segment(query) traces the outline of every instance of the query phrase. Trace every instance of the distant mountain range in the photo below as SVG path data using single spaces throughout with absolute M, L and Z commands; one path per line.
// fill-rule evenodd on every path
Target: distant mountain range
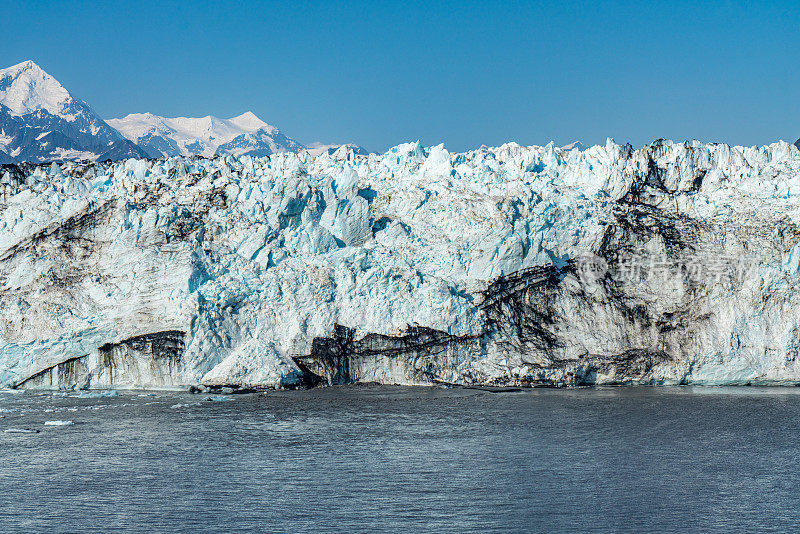
M 0 70 L 0 163 L 37 162 L 68 160 L 96 160 L 197 155 L 208 157 L 219 155 L 244 155 L 263 156 L 281 152 L 299 152 L 305 150 L 313 154 L 336 151 L 341 145 L 325 145 L 317 143 L 307 146 L 285 135 L 250 112 L 228 119 L 209 116 L 201 118 L 166 118 L 148 113 L 134 114 L 118 119 L 103 120 L 84 102 L 72 96 L 61 84 L 31 60 Z M 360 154 L 368 154 L 366 150 L 356 145 L 343 145 Z
M 227 119 L 210 116 L 199 118 L 176 117 L 168 118 L 146 113 L 134 113 L 121 118 L 104 121 L 87 103 L 74 97 L 53 77 L 31 60 L 0 70 L 0 163 L 40 162 L 70 160 L 97 160 L 198 155 L 209 157 L 220 155 L 244 155 L 263 156 L 281 152 L 295 152 L 306 151 L 313 155 L 332 153 L 343 147 L 357 154 L 369 154 L 364 148 L 353 144 L 331 144 L 313 143 L 305 145 L 287 136 L 275 127 L 264 122 L 251 112 Z M 586 150 L 582 142 L 576 141 L 561 148 L 567 150 Z M 800 150 L 800 138 L 794 143 Z
M 332 154 L 338 150 L 344 148 L 346 148 L 358 155 L 367 155 L 370 153 L 366 149 L 358 145 L 350 143 L 340 144 L 325 144 L 316 142 L 308 145 L 306 150 L 313 155 L 318 155 L 324 153 Z
M 562 147 L 561 148 L 561 149 L 566 151 L 575 150 L 581 151 L 586 150 L 587 147 L 581 142 L 579 141 L 573 141 L 573 142 L 569 144 Z
M 138 145 L 151 157 L 190 155 L 195 154 L 210 157 L 217 155 L 245 155 L 263 156 L 278 152 L 290 151 L 295 152 L 305 149 L 302 144 L 284 135 L 276 128 L 263 122 L 250 111 L 239 116 L 228 119 L 222 119 L 209 116 L 201 118 L 165 118 L 148 113 L 142 114 L 132 114 L 120 119 L 111 119 L 106 122 L 125 137 Z

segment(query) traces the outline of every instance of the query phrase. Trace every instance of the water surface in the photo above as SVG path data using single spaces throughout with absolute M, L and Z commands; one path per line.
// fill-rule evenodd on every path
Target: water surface
M 225 397 L 176 393 L 120 393 L 119 397 L 83 398 L 71 393 L 0 393 L 0 530 L 34 531 L 317 531 L 624 531 L 783 531 L 800 525 L 799 466 L 800 389 L 792 388 L 625 388 L 527 391 L 501 394 L 459 389 L 360 386 Z M 73 425 L 44 425 L 48 421 L 73 421 Z M 33 430 L 39 433 L 4 432 L 8 430 Z

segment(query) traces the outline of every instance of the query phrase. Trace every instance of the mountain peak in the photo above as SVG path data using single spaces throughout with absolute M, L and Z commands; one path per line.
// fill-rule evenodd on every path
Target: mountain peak
M 229 119 L 230 122 L 244 130 L 254 131 L 263 128 L 272 128 L 271 126 L 260 119 L 253 113 L 250 110 L 240 115 Z
M 85 103 L 75 99 L 59 82 L 30 59 L 0 70 L 0 124 L 2 128 L 0 139 L 0 163 L 25 161 L 38 162 L 73 159 L 116 159 L 145 156 L 145 152 L 110 127 Z
M 586 147 L 581 141 L 577 140 L 569 144 L 561 147 L 562 150 L 566 151 L 575 150 L 582 151 L 586 149 Z
M 307 147 L 307 152 L 313 156 L 321 155 L 325 153 L 332 155 L 344 148 L 345 149 L 349 150 L 358 155 L 368 155 L 369 153 L 366 149 L 358 145 L 351 143 L 338 144 L 338 143 L 327 144 L 319 142 L 312 142 Z
M 2 70 L 1 72 L 8 73 L 13 75 L 17 75 L 22 72 L 27 71 L 36 75 L 42 74 L 46 75 L 45 71 L 37 64 L 31 60 L 26 60 Z
M 13 66 L 0 70 L 0 103 L 9 108 L 13 114 L 21 116 L 41 110 L 57 115 L 72 101 L 71 95 L 57 80 L 43 70 L 34 61 L 28 60 Z
M 132 113 L 120 119 L 103 120 L 84 102 L 74 98 L 59 82 L 30 59 L 0 70 L 0 147 L 0 163 L 27 161 L 39 162 L 72 159 L 117 159 L 129 157 L 155 157 L 199 154 L 208 157 L 219 155 L 244 155 L 263 156 L 281 152 L 299 152 L 307 147 L 262 120 L 251 111 L 226 119 L 209 115 L 201 117 L 164 117 L 149 113 Z M 340 145 L 329 145 L 320 150 L 335 151 Z M 352 149 L 364 152 L 359 146 Z

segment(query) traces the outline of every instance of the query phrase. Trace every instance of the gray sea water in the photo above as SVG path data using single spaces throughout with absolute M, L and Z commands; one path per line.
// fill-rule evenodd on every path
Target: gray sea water
M 496 393 L 456 389 L 361 386 L 220 397 L 177 393 L 120 393 L 118 397 L 84 398 L 72 393 L 0 393 L 0 531 L 59 532 L 313 531 L 363 532 L 602 531 L 786 531 L 800 524 L 800 388 L 607 388 Z M 72 425 L 44 425 L 48 421 L 72 421 Z

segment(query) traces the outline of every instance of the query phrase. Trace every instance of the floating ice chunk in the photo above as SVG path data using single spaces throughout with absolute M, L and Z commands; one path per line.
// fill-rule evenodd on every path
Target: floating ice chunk
M 52 421 L 47 421 L 43 424 L 46 426 L 70 426 L 74 425 L 74 422 L 70 420 L 50 420 Z
M 196 406 L 200 403 L 178 403 L 170 406 L 171 409 L 176 409 L 189 407 L 194 406 Z
M 4 430 L 4 433 L 18 433 L 22 434 L 35 433 L 39 433 L 39 430 L 27 428 L 9 428 Z
M 273 344 L 265 344 L 257 338 L 246 341 L 202 378 L 201 383 L 206 386 L 221 386 L 225 384 L 232 384 L 244 387 L 249 387 L 261 384 L 278 384 L 285 375 L 295 373 L 296 368 L 281 360 L 279 352 Z M 221 393 L 232 393 L 233 389 L 222 387 Z
M 223 396 L 209 396 L 202 399 L 206 401 L 219 402 L 229 401 L 233 400 L 229 397 Z
M 102 398 L 117 397 L 119 393 L 115 390 L 107 390 L 109 391 L 95 392 L 81 392 L 78 396 L 78 398 Z

